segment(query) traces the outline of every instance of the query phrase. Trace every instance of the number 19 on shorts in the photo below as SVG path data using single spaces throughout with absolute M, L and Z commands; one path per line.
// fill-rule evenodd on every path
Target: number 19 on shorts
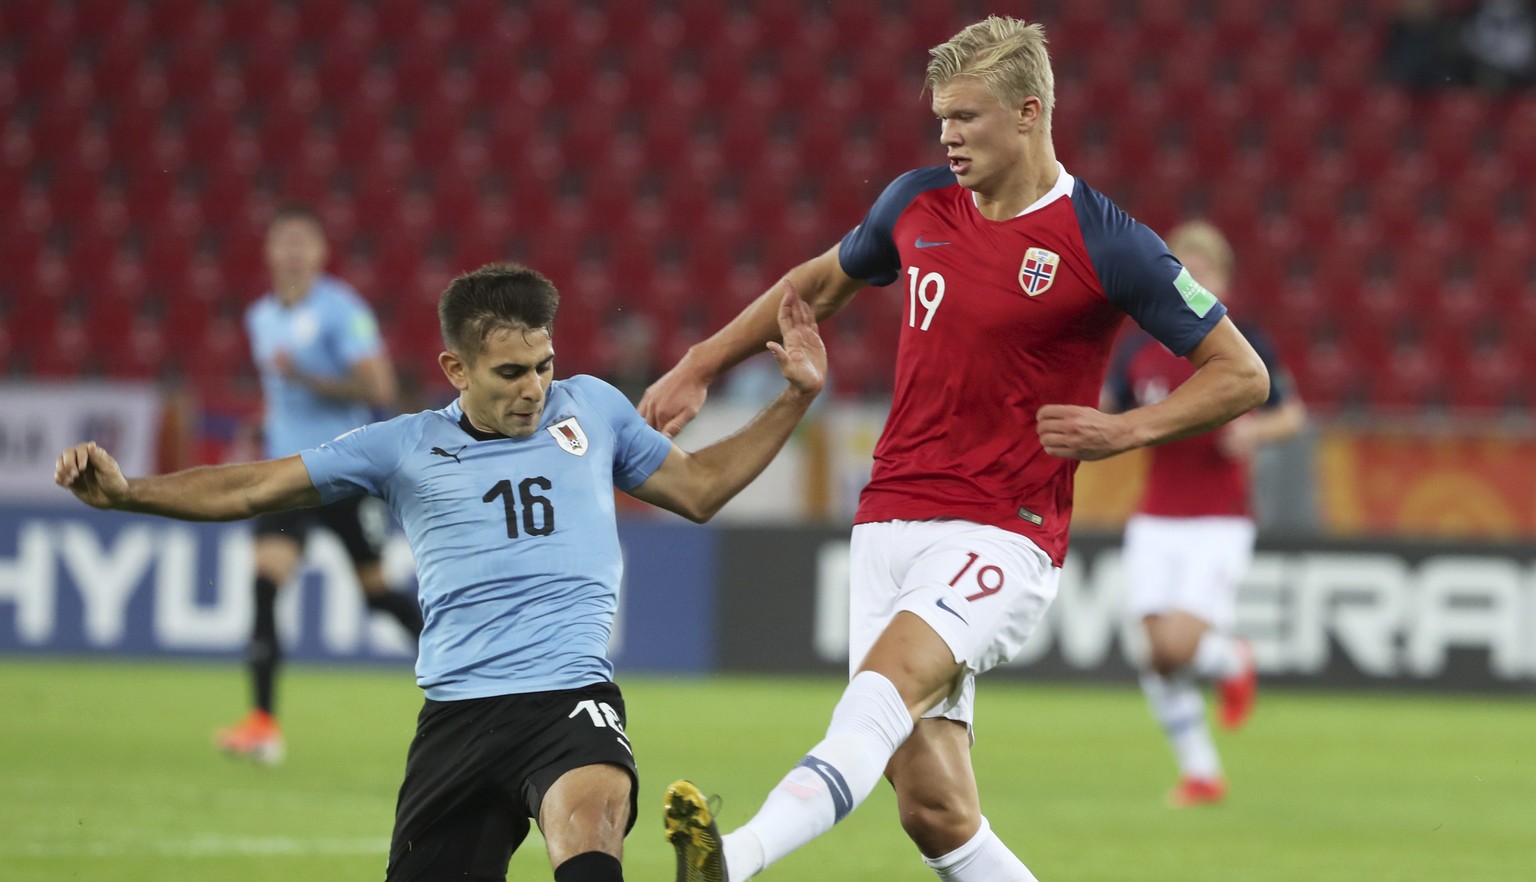
M 945 278 L 937 272 L 922 273 L 916 266 L 909 266 L 907 272 L 909 279 L 909 327 L 916 327 L 923 332 L 927 330 L 945 294 Z M 924 311 L 919 325 L 919 307 Z

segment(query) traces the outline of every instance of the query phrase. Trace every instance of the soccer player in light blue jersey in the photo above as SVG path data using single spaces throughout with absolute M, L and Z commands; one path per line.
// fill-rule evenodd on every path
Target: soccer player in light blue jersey
M 292 203 L 277 210 L 269 226 L 265 248 L 273 289 L 248 307 L 245 320 L 253 356 L 260 372 L 265 404 L 263 427 L 265 457 L 278 458 L 311 448 L 371 421 L 375 410 L 393 407 L 397 384 L 370 307 L 349 285 L 322 272 L 328 250 L 319 217 L 308 207 Z M 285 743 L 274 712 L 274 686 L 282 653 L 275 617 L 276 595 L 298 568 L 308 533 L 319 526 L 330 529 L 345 546 L 370 609 L 392 615 L 413 637 L 422 631 L 422 615 L 414 598 L 390 589 L 382 564 L 382 547 L 389 525 L 378 501 L 358 496 L 331 502 L 312 510 L 264 514 L 254 519 L 254 617 L 248 660 L 252 685 L 252 709 L 241 721 L 216 733 L 217 744 L 226 752 L 268 764 L 280 761 Z
M 646 424 L 617 389 L 589 375 L 554 381 L 553 323 L 559 296 L 548 279 L 525 267 L 498 263 L 455 279 L 440 299 L 439 315 L 445 346 L 439 363 L 460 397 L 450 406 L 368 425 L 296 455 L 128 480 L 108 453 L 92 441 L 69 448 L 57 460 L 56 481 L 89 505 L 195 520 L 228 520 L 366 495 L 380 497 L 402 523 L 418 563 L 421 605 L 426 617 L 416 673 L 426 696 L 401 787 L 387 874 L 388 880 L 504 879 L 511 854 L 537 820 L 558 882 L 621 881 L 622 842 L 635 817 L 636 767 L 624 730 L 625 707 L 606 655 L 621 575 L 614 489 L 702 523 L 766 468 L 823 386 L 827 358 L 810 307 L 787 288 L 777 312 L 781 342 L 768 343 L 789 386 L 740 432 L 694 453 L 685 452 Z

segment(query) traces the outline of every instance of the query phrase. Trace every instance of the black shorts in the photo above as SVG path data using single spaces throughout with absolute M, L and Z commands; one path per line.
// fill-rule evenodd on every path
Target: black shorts
M 398 800 L 387 874 L 389 882 L 432 880 L 503 880 L 511 856 L 530 830 L 530 819 L 536 820 L 545 794 L 562 774 L 585 765 L 610 764 L 624 768 L 631 777 L 629 828 L 634 825 L 638 779 L 636 765 L 623 729 L 626 718 L 622 695 L 616 684 L 605 682 L 577 689 L 442 702 L 427 700 L 421 710 Z
M 367 496 L 356 496 L 314 508 L 298 509 L 259 515 L 252 520 L 256 536 L 280 534 L 293 539 L 303 546 L 310 531 L 317 527 L 327 528 L 340 539 L 355 565 L 378 563 L 382 558 L 382 549 L 388 530 L 388 513 L 381 501 Z

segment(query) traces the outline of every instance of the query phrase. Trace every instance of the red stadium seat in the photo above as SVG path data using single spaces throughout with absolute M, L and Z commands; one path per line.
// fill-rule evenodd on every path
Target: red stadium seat
M 1533 401 L 1528 379 L 1533 366 L 1520 350 L 1500 338 L 1477 343 L 1452 353 L 1447 360 L 1449 367 L 1449 398 L 1452 406 L 1466 410 L 1523 412 Z
M 63 304 L 38 324 L 39 337 L 31 344 L 29 361 L 35 374 L 47 377 L 69 377 L 80 376 L 94 369 L 93 349 L 97 342 L 93 340 L 87 314 L 79 300 Z
M 50 14 L 57 17 L 67 13 L 49 0 L 12 0 L 0 5 L 0 32 L 18 34 L 18 33 L 41 34 L 47 31 Z
M 1249 0 L 1237 0 L 1237 2 L 1227 2 L 1212 5 L 1211 25 L 1217 34 L 1217 42 L 1236 57 L 1248 57 L 1253 47 L 1263 36 L 1271 34 L 1275 31 L 1265 19 L 1266 4 Z
M 1420 340 L 1408 338 L 1397 341 L 1390 349 L 1385 362 L 1377 363 L 1361 362 L 1370 365 L 1370 402 L 1373 408 L 1391 411 L 1410 411 L 1443 404 L 1448 396 L 1445 366 L 1436 350 Z

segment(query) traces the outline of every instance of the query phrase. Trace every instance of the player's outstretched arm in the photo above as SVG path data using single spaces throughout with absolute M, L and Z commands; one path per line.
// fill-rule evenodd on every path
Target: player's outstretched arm
M 266 512 L 319 505 L 321 500 L 299 455 L 258 462 L 194 468 L 165 475 L 131 479 L 125 478 L 115 458 L 93 441 L 65 449 L 56 462 L 55 482 L 73 492 L 78 499 L 96 508 L 143 512 L 186 520 L 222 521 L 245 518 Z
M 1070 459 L 1097 460 L 1139 447 L 1151 446 L 1199 434 L 1221 425 L 1265 402 L 1269 392 L 1269 374 L 1261 358 L 1228 318 L 1223 318 L 1186 357 L 1196 368 L 1195 374 L 1157 403 L 1118 414 L 1108 414 L 1094 408 L 1056 404 L 1043 406 L 1037 414 L 1037 431 L 1046 453 Z
M 318 395 L 339 401 L 358 401 L 376 408 L 387 409 L 393 407 L 398 394 L 398 382 L 391 362 L 386 353 L 377 353 L 363 358 L 352 364 L 346 375 L 333 378 L 307 374 L 299 370 L 287 356 L 274 359 L 279 371 L 287 378 L 307 388 Z
M 698 522 L 706 521 L 762 472 L 779 451 L 824 385 L 828 357 L 816 327 L 816 316 L 812 307 L 798 296 L 793 284 L 786 284 L 780 297 L 776 319 L 781 341 L 766 342 L 789 386 L 740 432 L 692 454 L 674 446 L 657 470 L 631 493 L 638 498 Z
M 794 268 L 715 334 L 690 348 L 682 360 L 645 391 L 638 409 L 648 423 L 670 437 L 674 436 L 696 416 L 705 402 L 708 387 L 717 377 L 749 356 L 761 352 L 764 345 L 780 338 L 778 318 L 780 304 L 786 288 L 794 289 L 812 308 L 817 322 L 837 312 L 864 283 L 844 273 L 838 259 L 838 246 Z

